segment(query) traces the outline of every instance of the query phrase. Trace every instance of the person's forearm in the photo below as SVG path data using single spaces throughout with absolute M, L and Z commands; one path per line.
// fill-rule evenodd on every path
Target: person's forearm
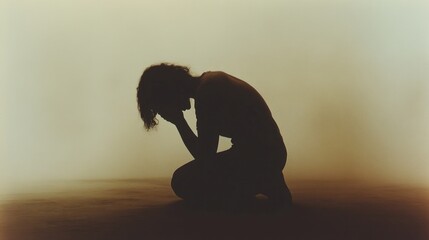
M 194 158 L 195 159 L 197 159 L 197 146 L 198 138 L 189 126 L 185 119 L 183 118 L 175 124 L 176 128 L 177 128 L 182 139 L 184 143 L 188 150 Z

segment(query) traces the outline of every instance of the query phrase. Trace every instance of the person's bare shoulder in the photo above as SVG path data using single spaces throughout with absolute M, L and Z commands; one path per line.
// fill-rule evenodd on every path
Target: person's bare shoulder
M 226 85 L 228 81 L 228 74 L 225 73 L 221 71 L 207 71 L 209 72 L 204 72 L 201 76 L 201 83 L 196 96 L 201 98 L 207 97 L 213 94 L 217 94 L 218 91 L 225 87 L 225 83 Z
M 229 75 L 224 72 L 220 71 L 207 71 L 202 74 L 201 77 L 203 80 L 203 82 L 208 84 L 209 83 L 213 84 L 213 82 L 220 82 L 227 79 Z

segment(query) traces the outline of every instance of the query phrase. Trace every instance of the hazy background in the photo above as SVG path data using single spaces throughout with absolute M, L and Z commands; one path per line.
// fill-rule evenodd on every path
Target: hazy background
M 124 0 L 118 1 L 72 0 L 0 0 L 0 148 L 0 179 L 5 187 L 12 188 L 15 183 L 48 179 L 113 178 L 135 178 L 171 175 L 174 169 L 191 159 L 174 127 L 161 120 L 157 131 L 146 133 L 136 108 L 135 91 L 141 73 L 147 66 L 164 61 L 190 66 L 194 74 L 198 75 L 207 70 L 222 70 L 249 82 L 265 97 L 280 127 L 289 151 L 287 178 L 380 180 L 405 183 L 429 183 L 429 2 L 416 0 L 290 0 L 249 1 L 245 0 L 204 1 L 200 0 Z M 195 123 L 192 110 L 186 113 L 191 123 Z M 228 140 L 224 139 L 222 147 L 228 147 Z

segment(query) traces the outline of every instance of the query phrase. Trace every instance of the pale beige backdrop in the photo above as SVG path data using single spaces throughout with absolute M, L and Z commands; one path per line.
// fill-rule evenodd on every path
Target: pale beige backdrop
M 280 127 L 289 151 L 287 178 L 382 180 L 403 183 L 428 183 L 429 155 L 429 2 L 422 0 L 270 0 L 266 1 L 246 0 L 211 1 L 197 0 L 123 0 L 119 1 L 73 0 L 1 0 L 0 5 L 0 177 L 3 189 L 12 189 L 16 184 L 51 179 L 136 178 L 168 176 L 180 165 L 191 159 L 174 128 L 161 119 L 158 131 L 145 132 L 136 108 L 135 89 L 142 71 L 150 64 L 166 61 L 190 66 L 196 75 L 209 70 L 223 70 L 248 82 L 257 88 L 266 99 Z M 187 112 L 190 122 L 194 123 L 193 112 Z M 223 139 L 222 148 L 227 148 L 229 140 Z

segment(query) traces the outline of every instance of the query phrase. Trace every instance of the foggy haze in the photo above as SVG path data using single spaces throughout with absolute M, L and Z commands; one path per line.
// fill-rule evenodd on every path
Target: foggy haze
M 134 178 L 170 176 L 175 169 L 191 159 L 174 126 L 161 119 L 156 131 L 146 132 L 137 110 L 136 89 L 141 73 L 147 66 L 164 61 L 189 66 L 195 75 L 211 70 L 221 70 L 248 82 L 258 90 L 267 102 L 281 130 L 289 153 L 285 171 L 286 178 L 318 178 L 377 180 L 410 183 L 428 183 L 429 153 L 429 3 L 425 1 L 381 0 L 271 1 L 203 1 L 199 0 L 125 1 L 55 1 L 8 0 L 0 2 L 0 95 L 1 119 L 0 180 L 11 187 L 14 183 L 47 179 Z M 192 126 L 195 122 L 192 109 L 185 113 Z M 228 148 L 229 139 L 223 139 L 222 148 Z

